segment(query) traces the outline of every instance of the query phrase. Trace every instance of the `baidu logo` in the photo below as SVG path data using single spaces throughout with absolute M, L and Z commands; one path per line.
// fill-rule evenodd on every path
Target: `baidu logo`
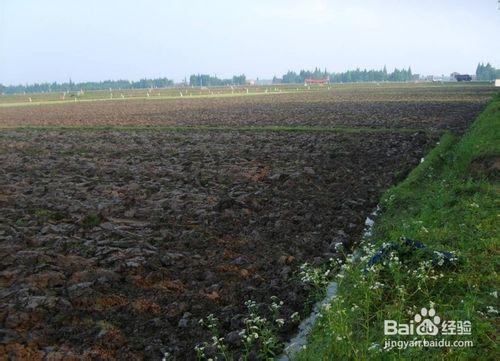
M 415 315 L 414 318 L 415 323 L 420 324 L 416 328 L 416 333 L 419 335 L 437 335 L 439 332 L 439 325 L 441 321 L 440 317 L 436 315 L 436 311 L 432 308 L 428 310 L 426 308 L 422 308 L 420 312 Z
M 440 329 L 439 326 L 441 319 L 433 308 L 428 309 L 426 308 L 422 308 L 419 313 L 417 313 L 409 323 L 401 323 L 401 324 L 394 320 L 384 320 L 384 334 L 387 335 L 422 335 L 420 336 L 429 335 L 434 336 L 438 334 Z

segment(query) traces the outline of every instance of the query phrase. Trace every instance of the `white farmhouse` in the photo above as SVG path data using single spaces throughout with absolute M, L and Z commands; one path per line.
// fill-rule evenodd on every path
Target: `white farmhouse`
M 495 85 L 496 87 L 500 87 L 500 79 L 496 79 L 495 81 Z

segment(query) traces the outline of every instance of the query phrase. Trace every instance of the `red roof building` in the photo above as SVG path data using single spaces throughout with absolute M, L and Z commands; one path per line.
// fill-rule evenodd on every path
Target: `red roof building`
M 329 77 L 322 79 L 315 79 L 309 78 L 311 79 L 305 79 L 305 83 L 306 85 L 315 84 L 329 84 Z

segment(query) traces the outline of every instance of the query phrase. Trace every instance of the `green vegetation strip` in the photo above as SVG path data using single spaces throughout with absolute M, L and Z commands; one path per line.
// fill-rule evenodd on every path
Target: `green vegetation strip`
M 342 268 L 344 272 L 336 279 L 339 284 L 338 297 L 324 308 L 304 350 L 294 357 L 299 360 L 494 360 L 499 356 L 496 340 L 498 333 L 498 280 L 499 220 L 500 98 L 499 93 L 461 139 L 449 134 L 444 135 L 439 144 L 404 182 L 386 193 L 381 202 L 382 213 L 376 223 L 373 235 L 360 244 L 361 257 L 349 257 Z M 413 321 L 416 329 L 419 318 L 431 320 L 439 329 L 438 335 L 384 335 L 384 320 L 393 320 L 401 324 L 409 324 Z M 402 245 L 401 236 L 426 244 L 424 250 L 400 246 L 392 251 L 389 245 Z M 368 262 L 384 244 L 389 250 L 379 263 L 368 268 Z M 458 321 L 471 321 L 471 335 L 443 335 L 445 327 L 455 333 L 463 332 L 468 333 Z M 447 261 L 443 255 L 446 250 L 453 253 L 451 261 Z M 429 346 L 438 344 L 442 339 L 451 343 L 442 347 Z M 432 307 L 439 319 L 428 316 Z M 473 347 L 464 347 L 464 341 L 473 341 Z M 413 340 L 422 341 L 421 345 L 408 343 Z M 427 347 L 423 346 L 424 339 L 428 342 Z M 385 341 L 397 341 L 391 345 Z
M 81 98 L 69 100 L 52 100 L 16 102 L 10 102 L 0 103 L 0 108 L 32 106 L 47 105 L 75 104 L 82 103 L 115 101 L 115 102 L 135 100 L 145 100 L 149 101 L 160 100 L 173 100 L 180 99 L 187 100 L 192 99 L 215 98 L 229 98 L 238 97 L 261 96 L 283 94 L 288 94 L 319 91 L 323 89 L 312 89 L 304 90 L 300 89 L 298 90 L 270 91 L 266 93 L 265 91 L 253 92 L 223 93 L 203 94 L 179 95 L 157 96 L 142 96 L 130 95 L 124 98 L 120 98 L 116 97 L 112 98 Z
M 215 94 L 211 95 L 175 96 L 168 96 L 146 97 L 132 96 L 124 99 L 118 98 L 109 99 L 103 98 L 79 99 L 78 101 L 54 100 L 24 102 L 0 103 L 0 108 L 13 108 L 37 106 L 56 105 L 67 105 L 83 103 L 104 102 L 122 102 L 138 100 L 149 101 L 165 101 L 183 99 L 181 100 L 212 98 L 227 98 L 244 97 L 261 96 L 280 95 L 313 92 L 320 92 L 320 90 L 312 90 L 302 91 L 287 91 L 263 93 L 264 92 L 244 94 Z M 429 98 L 407 99 L 403 100 L 397 99 L 380 98 L 362 99 L 357 99 L 356 102 L 361 103 L 395 103 L 399 102 L 412 103 L 435 103 L 439 102 L 454 103 L 462 103 L 465 101 L 483 101 L 483 97 L 474 96 L 472 99 L 468 98 L 462 98 L 442 97 L 438 99 Z M 343 99 L 340 97 L 334 100 L 339 103 L 351 103 L 352 99 Z M 309 102 L 320 102 L 323 100 L 312 100 Z M 335 90 L 323 90 L 326 92 Z
M 202 131 L 217 131 L 221 132 L 232 131 L 255 132 L 330 132 L 362 133 L 366 132 L 379 133 L 393 132 L 410 133 L 420 132 L 433 133 L 441 133 L 444 131 L 438 129 L 398 128 L 370 127 L 354 127 L 342 126 L 332 127 L 310 126 L 283 126 L 277 125 L 255 126 L 168 126 L 146 125 L 97 125 L 83 126 L 33 125 L 28 125 L 24 126 L 0 126 L 0 131 L 91 131 L 166 131 L 179 132 Z

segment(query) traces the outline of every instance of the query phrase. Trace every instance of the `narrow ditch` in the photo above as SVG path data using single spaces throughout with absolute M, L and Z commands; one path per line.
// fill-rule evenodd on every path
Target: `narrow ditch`
M 314 305 L 313 309 L 310 315 L 299 324 L 297 333 L 287 342 L 281 355 L 277 357 L 276 361 L 288 361 L 307 344 L 307 339 L 313 328 L 317 318 L 319 315 L 323 307 L 331 302 L 337 296 L 338 286 L 337 282 L 333 281 L 327 286 L 325 297 Z M 372 236 L 373 232 L 374 222 L 375 217 L 380 213 L 380 206 L 378 205 L 365 220 L 365 227 L 363 231 L 362 240 L 366 239 Z M 360 251 L 354 249 L 353 254 L 355 259 L 359 257 Z

